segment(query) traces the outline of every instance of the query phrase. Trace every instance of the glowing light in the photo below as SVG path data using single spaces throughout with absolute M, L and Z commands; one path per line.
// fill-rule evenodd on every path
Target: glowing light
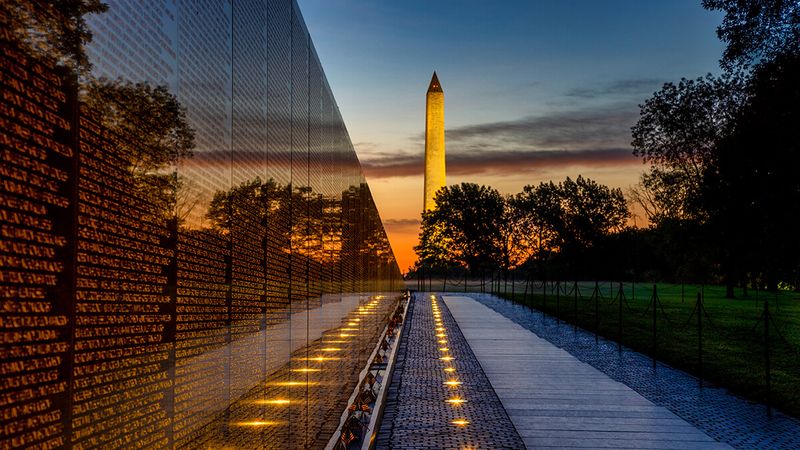
M 355 335 L 353 334 L 341 333 L 340 332 L 339 337 L 344 338 L 348 337 L 352 337 Z
M 444 339 L 440 339 L 438 342 L 441 344 L 447 344 L 448 341 Z
M 455 372 L 456 369 L 452 367 L 448 367 L 444 369 L 444 371 L 450 373 Z
M 457 426 L 461 426 L 462 427 L 468 425 L 470 422 L 468 420 L 464 419 L 455 419 L 457 420 L 453 420 L 451 423 Z
M 269 400 L 258 400 L 254 403 L 260 404 L 271 405 L 279 405 L 277 406 L 287 405 L 291 403 L 291 401 L 287 399 L 271 399 Z
M 445 331 L 445 328 L 443 327 L 436 327 L 435 330 L 438 331 Z
M 445 352 L 449 351 L 449 348 L 445 347 L 441 347 L 440 349 L 439 347 L 439 350 Z
M 451 398 L 446 400 L 446 402 L 456 405 L 458 405 L 467 402 L 467 400 L 461 398 L 455 397 L 456 398 Z
M 358 325 L 357 322 L 353 321 L 354 322 L 348 322 L 347 325 L 353 327 L 351 326 L 356 326 Z
M 292 369 L 293 372 L 317 372 L 321 371 L 321 369 L 315 368 L 309 368 L 308 367 L 304 368 Z
M 357 328 L 353 328 L 349 327 L 347 328 L 341 328 L 340 331 L 356 331 L 360 330 Z
M 331 357 L 315 356 L 317 357 L 312 357 L 304 358 L 306 357 L 300 358 L 298 358 L 299 360 L 306 361 L 324 362 L 325 361 L 340 360 L 340 358 L 336 357 Z
M 452 356 L 444 356 L 439 358 L 439 359 L 445 361 L 450 361 L 454 359 Z
M 251 427 L 260 426 L 268 426 L 279 425 L 279 422 L 272 421 L 268 421 L 254 420 L 255 421 L 250 421 L 238 422 L 234 423 L 234 425 L 239 426 L 253 426 Z
M 453 387 L 458 386 L 462 384 L 462 382 L 455 380 L 450 380 L 446 381 L 442 384 Z
M 341 348 L 333 347 L 326 347 L 326 348 L 319 349 L 324 352 L 332 352 L 341 351 Z
M 273 384 L 271 385 L 288 387 L 305 386 L 318 384 L 316 382 L 300 381 L 287 381 L 285 382 L 280 382 L 270 383 Z
M 436 334 L 436 337 L 443 338 L 447 336 L 445 333 L 440 333 Z

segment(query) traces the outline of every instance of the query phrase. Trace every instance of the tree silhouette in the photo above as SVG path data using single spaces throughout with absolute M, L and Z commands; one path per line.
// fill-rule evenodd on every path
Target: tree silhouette
M 435 198 L 436 208 L 423 214 L 420 243 L 415 249 L 422 262 L 428 265 L 458 264 L 473 270 L 502 266 L 502 246 L 505 239 L 501 224 L 506 218 L 505 200 L 496 189 L 471 183 L 463 183 L 459 185 L 444 187 L 437 192 Z
M 703 0 L 703 6 L 707 9 L 725 11 L 723 22 L 717 29 L 718 37 L 727 44 L 721 60 L 722 67 L 730 70 L 740 66 L 764 60 L 771 60 L 784 53 L 797 53 L 800 49 L 800 3 L 795 0 Z
M 677 84 L 667 83 L 641 106 L 641 117 L 632 129 L 634 154 L 652 166 L 650 172 L 644 174 L 635 190 L 634 196 L 648 213 L 649 219 L 655 223 L 665 219 L 696 219 L 701 212 L 697 210 L 696 202 L 704 172 L 713 159 L 720 141 L 729 134 L 734 123 L 733 118 L 744 100 L 744 81 L 741 77 L 728 75 L 718 77 L 708 76 L 694 80 L 683 79 Z
M 800 215 L 800 123 L 800 55 L 780 55 L 775 60 L 764 63 L 757 68 L 748 87 L 748 100 L 737 116 L 735 129 L 721 144 L 715 163 L 706 175 L 704 190 L 704 206 L 710 211 L 711 224 L 719 239 L 718 244 L 722 252 L 724 270 L 730 294 L 735 283 L 747 276 L 761 273 L 768 287 L 775 290 L 780 279 L 790 280 L 798 287 L 798 270 L 800 266 L 800 237 L 797 232 L 797 219 Z
M 612 232 L 619 231 L 623 228 L 629 215 L 626 202 L 620 189 L 611 189 L 590 179 L 578 176 L 574 181 L 568 177 L 561 183 L 542 183 L 538 186 L 525 186 L 522 192 L 515 197 L 514 204 L 521 214 L 528 216 L 527 222 L 533 225 L 535 231 L 540 237 L 540 246 L 544 252 L 557 251 L 573 251 L 593 246 L 600 238 Z

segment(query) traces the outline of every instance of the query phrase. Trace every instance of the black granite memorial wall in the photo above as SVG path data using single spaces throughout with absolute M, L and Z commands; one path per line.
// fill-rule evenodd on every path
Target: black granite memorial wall
M 51 2 L 24 0 L 0 5 L 2 101 L 0 112 L 0 292 L 0 448 L 103 448 L 136 447 L 322 448 L 333 431 L 401 288 L 401 276 L 358 161 L 297 4 L 292 0 L 109 0 L 105 12 L 91 2 Z

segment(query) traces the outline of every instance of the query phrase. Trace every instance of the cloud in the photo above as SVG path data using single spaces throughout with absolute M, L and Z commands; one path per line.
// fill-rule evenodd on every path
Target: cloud
M 473 153 L 450 153 L 447 157 L 447 173 L 454 175 L 493 174 L 509 174 L 562 167 L 577 166 L 603 167 L 641 164 L 641 160 L 633 156 L 629 148 L 610 148 L 609 149 L 575 150 L 523 150 L 495 151 L 483 154 Z M 398 155 L 387 159 L 366 161 L 361 164 L 368 178 L 381 178 L 415 176 L 423 174 L 424 165 L 421 157 L 414 155 Z
M 663 80 L 652 78 L 638 78 L 636 79 L 630 79 L 616 80 L 611 82 L 601 83 L 592 87 L 580 87 L 571 89 L 564 93 L 564 96 L 583 99 L 592 99 L 601 97 L 618 96 L 638 96 L 651 93 L 663 84 Z
M 509 174 L 572 166 L 604 167 L 641 164 L 640 160 L 632 156 L 630 145 L 630 128 L 638 119 L 638 108 L 630 104 L 619 104 L 592 109 L 559 112 L 544 116 L 527 117 L 516 120 L 478 124 L 454 128 L 446 131 L 447 147 L 447 170 L 449 174 L 460 175 L 484 174 L 488 173 Z M 362 160 L 363 171 L 370 178 L 383 178 L 422 175 L 424 164 L 421 143 L 419 152 L 376 152 L 368 159 Z
M 506 149 L 510 146 L 523 147 L 535 149 L 555 149 L 572 150 L 593 148 L 626 147 L 630 141 L 630 128 L 638 118 L 638 108 L 628 103 L 595 109 L 558 112 L 545 116 L 527 117 L 511 121 L 495 122 L 466 126 L 447 130 L 446 137 L 448 144 L 459 150 L 482 151 L 496 149 Z
M 403 219 L 389 219 L 383 220 L 383 225 L 387 230 L 396 231 L 414 231 L 418 230 L 421 221 L 417 218 L 405 218 Z

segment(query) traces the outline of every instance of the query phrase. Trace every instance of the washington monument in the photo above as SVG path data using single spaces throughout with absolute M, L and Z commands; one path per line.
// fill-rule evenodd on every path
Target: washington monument
M 434 71 L 426 96 L 425 154 L 424 193 L 424 212 L 435 208 L 434 198 L 437 191 L 446 185 L 444 111 L 444 94 L 436 73 Z

